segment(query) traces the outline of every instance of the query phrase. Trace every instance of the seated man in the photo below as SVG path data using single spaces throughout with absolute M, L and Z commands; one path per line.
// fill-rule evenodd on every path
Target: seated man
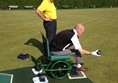
M 83 49 L 80 43 L 78 38 L 83 34 L 85 29 L 83 25 L 81 24 L 77 24 L 74 29 L 70 29 L 59 32 L 52 40 L 50 43 L 50 50 L 52 55 L 58 55 L 56 56 L 61 55 L 67 54 L 72 55 L 74 55 L 76 60 L 77 65 L 76 66 L 76 70 L 82 71 L 86 71 L 89 69 L 83 66 L 82 65 L 83 62 L 81 54 L 88 55 L 101 56 L 98 54 L 98 50 L 91 52 Z M 74 45 L 75 49 L 67 49 L 71 46 Z

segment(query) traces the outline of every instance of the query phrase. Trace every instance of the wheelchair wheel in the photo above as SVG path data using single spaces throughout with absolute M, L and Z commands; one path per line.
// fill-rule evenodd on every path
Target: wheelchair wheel
M 51 68 L 51 74 L 54 78 L 58 79 L 62 79 L 63 78 L 67 75 L 70 70 L 70 64 L 68 62 L 64 61 L 58 61 L 54 63 Z

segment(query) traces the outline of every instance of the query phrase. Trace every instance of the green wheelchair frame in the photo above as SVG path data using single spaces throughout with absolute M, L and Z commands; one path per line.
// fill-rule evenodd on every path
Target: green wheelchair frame
M 70 55 L 61 55 L 57 56 L 55 55 L 51 55 L 49 48 L 49 46 L 48 39 L 42 34 L 44 33 L 41 33 L 43 42 L 43 46 L 44 54 L 42 59 L 39 59 L 39 60 L 36 66 L 37 66 L 38 69 L 42 70 L 41 74 L 49 74 L 56 79 L 61 79 L 68 75 L 68 74 L 72 68 L 72 64 L 70 60 Z

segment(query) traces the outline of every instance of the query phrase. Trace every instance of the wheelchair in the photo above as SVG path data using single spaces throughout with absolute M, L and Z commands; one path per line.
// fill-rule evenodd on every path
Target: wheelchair
M 70 71 L 72 68 L 72 63 L 70 59 L 70 56 L 68 55 L 61 55 L 59 56 L 51 55 L 49 48 L 49 44 L 48 39 L 43 35 L 45 34 L 41 33 L 43 42 L 43 46 L 44 54 L 42 58 L 38 60 L 37 64 L 36 65 L 37 69 L 41 70 L 43 71 L 39 74 L 48 74 L 52 76 L 53 78 L 57 79 L 61 79 L 67 76 Z

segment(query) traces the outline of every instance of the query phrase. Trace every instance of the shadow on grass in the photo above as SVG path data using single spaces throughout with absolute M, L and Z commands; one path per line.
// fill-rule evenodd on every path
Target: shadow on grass
M 33 46 L 39 49 L 39 51 L 43 54 L 44 53 L 43 50 L 43 43 L 38 40 L 34 38 L 32 38 L 28 40 L 25 44 L 26 45 Z
M 34 65 L 35 63 L 36 65 L 38 60 L 36 59 L 31 55 L 30 55 L 30 59 L 33 63 L 34 61 Z
M 14 74 L 13 75 L 13 83 L 33 83 L 32 78 L 37 76 L 35 75 L 34 75 L 31 69 L 33 68 L 31 67 L 23 67 L 25 68 L 20 68 L 11 70 L 1 71 L 0 73 Z M 55 79 L 48 76 L 47 76 L 49 83 L 94 83 L 92 81 L 87 78 L 86 79 L 82 79 L 76 80 L 78 79 L 74 80 L 67 79 L 69 78 L 67 77 L 66 77 L 60 80 Z

